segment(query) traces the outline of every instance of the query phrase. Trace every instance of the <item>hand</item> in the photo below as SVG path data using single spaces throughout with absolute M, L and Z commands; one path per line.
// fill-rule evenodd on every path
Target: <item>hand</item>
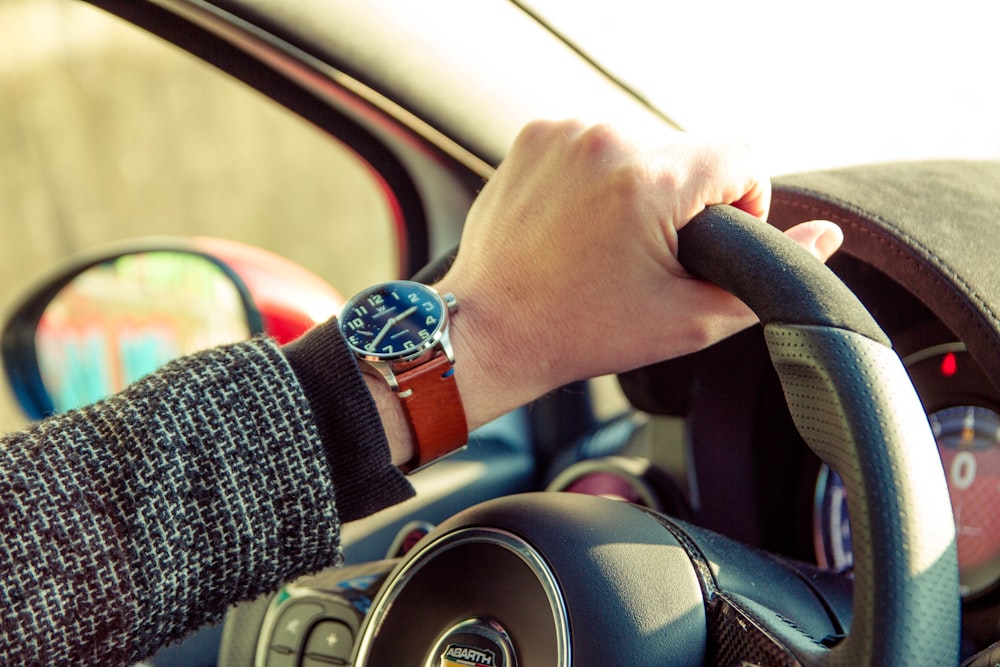
M 733 296 L 686 273 L 677 260 L 677 231 L 708 204 L 729 203 L 761 218 L 768 214 L 770 183 L 753 162 L 745 145 L 706 142 L 680 133 L 649 149 L 630 142 L 606 126 L 587 127 L 577 122 L 537 122 L 526 127 L 469 212 L 457 260 L 437 289 L 454 293 L 460 302 L 452 333 L 456 354 L 456 373 L 472 428 L 570 381 L 629 369 L 698 350 L 755 322 L 754 314 Z M 843 237 L 835 224 L 816 221 L 789 230 L 788 235 L 823 260 L 835 251 Z

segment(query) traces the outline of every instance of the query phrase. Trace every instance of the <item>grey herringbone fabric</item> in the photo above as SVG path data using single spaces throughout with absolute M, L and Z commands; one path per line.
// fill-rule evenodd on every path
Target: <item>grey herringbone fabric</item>
M 53 418 L 0 441 L 0 660 L 6 665 L 129 665 L 202 624 L 219 619 L 230 603 L 270 590 L 296 576 L 340 561 L 339 524 L 330 465 L 311 414 L 309 402 L 286 359 L 274 343 L 261 339 L 214 350 L 173 363 L 103 403 Z

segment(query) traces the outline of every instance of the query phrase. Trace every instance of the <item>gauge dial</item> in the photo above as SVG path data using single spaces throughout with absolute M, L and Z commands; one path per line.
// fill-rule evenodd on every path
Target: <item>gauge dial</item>
M 975 402 L 992 403 L 979 394 L 990 385 L 974 368 L 963 350 L 949 349 L 936 353 L 919 355 L 909 366 L 911 376 L 929 412 L 928 419 L 935 438 L 948 485 L 954 513 L 962 595 L 971 596 L 986 590 L 1000 579 L 1000 513 L 996 508 L 1000 507 L 1000 413 Z M 823 465 L 817 480 L 814 516 L 814 543 L 818 564 L 836 571 L 849 568 L 853 565 L 852 545 L 845 488 L 840 476 Z
M 840 476 L 825 464 L 821 468 L 817 480 L 814 523 L 814 545 L 818 564 L 824 568 L 838 571 L 849 569 L 853 566 L 852 540 L 847 506 L 845 486 Z
M 940 410 L 930 415 L 929 420 L 937 442 L 948 484 L 956 523 L 957 543 L 963 593 L 970 594 L 980 591 L 993 583 L 1000 572 L 1000 495 L 1000 415 L 986 408 L 971 406 L 961 406 Z

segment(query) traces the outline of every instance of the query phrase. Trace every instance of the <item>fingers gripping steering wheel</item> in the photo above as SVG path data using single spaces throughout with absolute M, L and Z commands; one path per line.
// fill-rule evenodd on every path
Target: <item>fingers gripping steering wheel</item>
M 774 575 L 776 560 L 700 530 L 626 504 L 569 494 L 532 494 L 502 499 L 472 508 L 443 524 L 396 568 L 374 603 L 361 638 L 357 665 L 386 665 L 403 656 L 429 666 L 491 655 L 495 665 L 655 665 L 708 664 L 923 665 L 957 664 L 960 618 L 954 527 L 946 485 L 922 406 L 887 338 L 854 295 L 829 270 L 773 228 L 731 207 L 710 207 L 682 229 L 679 236 L 680 260 L 688 270 L 735 293 L 760 316 L 769 351 L 797 429 L 816 454 L 842 476 L 849 497 L 854 555 L 852 619 L 845 639 L 824 642 L 808 633 L 809 621 L 797 617 L 789 598 L 811 598 L 810 585 L 789 573 Z M 752 599 L 739 591 L 759 590 Z

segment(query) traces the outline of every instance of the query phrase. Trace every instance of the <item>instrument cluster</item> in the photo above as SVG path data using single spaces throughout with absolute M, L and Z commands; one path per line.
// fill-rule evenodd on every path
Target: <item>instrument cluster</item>
M 989 381 L 976 365 L 960 342 L 930 346 L 906 356 L 903 360 L 925 407 L 947 480 L 955 518 L 962 597 L 969 600 L 993 590 L 1000 579 L 1000 473 L 1000 403 Z M 839 475 L 822 465 L 817 478 L 814 511 L 814 547 L 819 564 L 834 570 L 848 569 L 852 564 L 851 538 L 847 498 Z

